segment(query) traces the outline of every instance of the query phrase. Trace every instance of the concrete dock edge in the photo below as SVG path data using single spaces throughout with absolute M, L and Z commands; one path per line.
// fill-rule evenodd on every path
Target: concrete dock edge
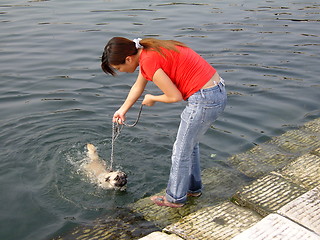
M 226 201 L 219 204 L 200 209 L 163 228 L 163 233 L 186 240 L 192 239 L 223 240 L 245 240 L 249 239 L 260 240 L 267 240 L 272 239 L 287 240 L 320 240 L 320 140 L 320 118 L 306 124 L 299 129 L 290 131 L 266 143 L 267 147 L 259 146 L 254 150 L 232 158 L 237 160 L 240 171 L 245 169 L 244 173 L 249 176 L 260 176 L 249 185 L 244 186 L 236 192 L 230 201 Z M 251 175 L 247 166 L 254 166 L 255 158 L 262 153 L 261 157 L 267 160 L 261 159 L 257 161 L 265 161 L 270 172 L 266 174 L 256 169 Z M 272 144 L 277 144 L 272 154 L 266 151 L 272 151 Z M 285 158 L 286 165 L 276 163 Z M 249 158 L 249 163 L 242 162 Z M 164 239 L 160 237 L 152 240 Z
M 240 240 L 246 239 L 261 240 L 277 239 L 282 240 L 320 240 L 320 117 L 307 123 L 297 129 L 291 130 L 245 152 L 230 157 L 227 161 L 235 171 L 231 171 L 219 168 L 205 169 L 202 174 L 205 190 L 200 198 L 190 198 L 184 207 L 175 209 L 164 207 L 160 207 L 152 203 L 148 197 L 141 199 L 117 212 L 117 216 L 105 217 L 87 225 L 78 226 L 67 234 L 54 238 L 54 240 L 82 240 L 105 239 L 130 240 L 134 239 L 149 240 Z M 235 175 L 236 170 L 241 176 L 246 175 L 250 181 L 243 182 L 242 177 Z M 224 195 L 228 188 L 229 196 Z

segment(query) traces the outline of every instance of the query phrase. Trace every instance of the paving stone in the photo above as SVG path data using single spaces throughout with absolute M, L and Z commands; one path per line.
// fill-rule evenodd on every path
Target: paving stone
M 153 222 L 148 222 L 140 216 L 131 212 L 125 208 L 121 210 L 120 209 L 117 215 L 110 216 L 106 216 L 102 218 L 96 219 L 95 222 L 84 225 L 79 226 L 74 229 L 68 233 L 62 236 L 58 236 L 52 239 L 54 240 L 110 240 L 114 239 L 121 240 L 127 240 L 138 239 L 151 233 L 160 230 L 159 228 L 154 226 Z
M 247 176 L 251 177 L 256 178 L 260 177 L 274 170 L 279 169 L 283 167 L 291 162 L 298 157 L 294 154 L 290 153 L 281 150 L 277 145 L 265 143 L 258 146 L 256 146 L 249 150 L 243 153 L 237 154 L 231 157 L 227 160 L 232 166 L 236 167 L 239 171 Z
M 233 238 L 231 240 L 247 240 L 251 239 L 258 240 L 320 240 L 320 236 L 297 224 L 289 220 L 288 219 L 277 214 L 270 214 L 265 218 L 255 225 Z
M 237 204 L 241 206 L 245 206 L 256 211 L 263 216 L 265 216 L 276 211 L 284 205 L 300 196 L 306 192 L 307 192 L 307 189 L 303 188 L 296 184 L 288 181 L 280 176 L 274 174 L 270 174 L 262 178 L 255 180 L 252 184 L 245 186 L 238 192 L 232 197 L 232 201 Z
M 183 239 L 173 234 L 168 234 L 161 232 L 154 232 L 140 239 L 141 240 L 183 240 Z
M 301 128 L 296 130 L 292 130 L 285 133 L 278 137 L 273 138 L 273 139 L 269 142 L 278 146 L 285 151 L 291 153 L 305 153 L 320 146 L 319 132 L 314 132 L 306 131 L 305 129 L 305 125 Z
M 320 156 L 319 156 L 312 154 L 305 154 L 282 169 L 282 170 L 278 171 L 279 175 L 280 175 L 284 178 L 288 179 L 288 180 L 297 184 L 309 190 L 319 185 L 320 183 Z
M 254 147 L 246 152 L 235 155 L 226 160 L 244 174 L 250 177 L 257 178 L 262 176 L 268 173 L 282 168 L 303 154 L 310 152 L 312 150 L 320 147 L 320 119 L 316 119 L 309 122 L 295 130 L 291 130 L 279 136 L 273 138 L 267 142 Z
M 298 198 L 287 204 L 278 210 L 278 213 L 306 227 L 311 230 L 320 235 L 320 184 L 319 186 L 309 191 Z
M 316 155 L 320 157 L 320 148 L 318 148 L 314 150 L 309 153 Z
M 191 214 L 188 216 L 173 224 L 166 227 L 164 231 L 175 234 L 187 240 L 191 239 L 204 240 L 227 240 L 247 229 L 254 224 L 261 220 L 261 216 L 250 210 L 245 208 L 240 207 L 235 205 L 230 202 L 225 202 L 215 206 L 208 207 Z
M 316 118 L 318 119 L 315 119 L 305 124 L 303 127 L 305 130 L 310 131 L 316 133 L 320 133 L 320 118 Z

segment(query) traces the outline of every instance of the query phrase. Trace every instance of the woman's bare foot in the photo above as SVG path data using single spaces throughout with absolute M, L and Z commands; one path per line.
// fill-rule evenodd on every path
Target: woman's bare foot
M 184 206 L 184 204 L 172 203 L 166 200 L 165 196 L 154 196 L 150 198 L 156 205 L 161 206 L 165 206 L 173 208 L 179 208 Z

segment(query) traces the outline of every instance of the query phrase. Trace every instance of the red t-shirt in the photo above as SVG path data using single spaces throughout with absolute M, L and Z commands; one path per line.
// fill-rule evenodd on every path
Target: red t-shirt
M 155 51 L 151 50 L 142 50 L 140 57 L 140 69 L 143 77 L 150 81 L 152 81 L 154 75 L 157 70 L 161 68 L 169 77 L 173 82 L 182 94 L 184 101 L 188 98 L 194 93 L 201 89 L 212 77 L 216 71 L 211 65 L 198 54 L 190 48 L 177 46 L 178 52 L 161 48 L 166 57 Z

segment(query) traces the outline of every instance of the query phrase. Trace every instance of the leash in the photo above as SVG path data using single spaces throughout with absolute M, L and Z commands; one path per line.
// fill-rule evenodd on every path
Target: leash
M 120 134 L 122 129 L 123 129 L 123 126 L 130 127 L 134 127 L 139 122 L 143 106 L 141 103 L 140 109 L 136 120 L 133 124 L 127 124 L 124 122 L 121 124 L 113 122 L 112 127 L 112 139 L 111 154 L 110 161 L 111 161 L 110 166 L 110 170 L 111 172 L 113 168 L 112 168 L 114 160 L 114 147 L 116 139 L 118 138 Z

